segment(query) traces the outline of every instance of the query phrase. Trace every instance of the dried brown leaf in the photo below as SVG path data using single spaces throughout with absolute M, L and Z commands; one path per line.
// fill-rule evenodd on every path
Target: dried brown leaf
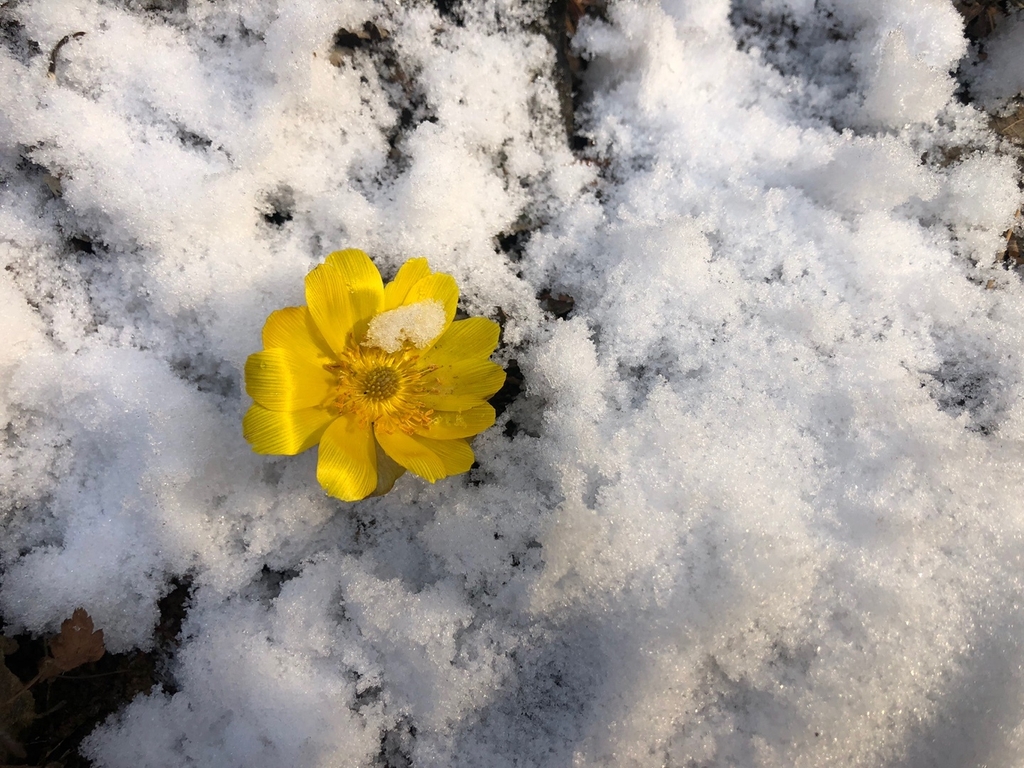
M 1004 254 L 1004 262 L 1013 267 L 1020 267 L 1024 262 L 1024 252 L 1022 252 L 1022 245 L 1024 245 L 1024 238 L 1012 232 L 1008 237 L 1007 248 Z
M 570 35 L 575 34 L 580 19 L 585 15 L 587 7 L 591 4 L 592 0 L 567 0 L 566 10 L 567 14 L 566 25 L 567 31 Z
M 965 23 L 970 22 L 980 15 L 985 8 L 979 2 L 956 2 L 955 7 L 964 19 Z
M 970 39 L 978 40 L 988 36 L 1006 16 L 993 0 L 963 1 L 953 3 L 965 21 L 965 31 Z
M 36 718 L 34 699 L 28 692 L 26 687 L 4 664 L 0 663 L 0 759 L 5 761 L 10 757 L 25 758 L 25 750 L 18 740 L 22 731 Z
M 49 174 L 43 175 L 43 180 L 47 187 L 53 195 L 53 196 L 58 198 L 62 196 L 62 185 L 59 177 Z
M 1017 108 L 1015 112 L 1005 116 L 992 118 L 991 123 L 991 127 L 996 133 L 1015 142 L 1024 143 L 1024 104 Z
M 46 680 L 90 662 L 98 661 L 105 653 L 105 649 L 102 630 L 95 630 L 92 619 L 84 609 L 79 608 L 74 611 L 71 619 L 66 620 L 62 623 L 60 632 L 50 643 L 51 658 L 45 659 L 40 666 L 40 675 Z

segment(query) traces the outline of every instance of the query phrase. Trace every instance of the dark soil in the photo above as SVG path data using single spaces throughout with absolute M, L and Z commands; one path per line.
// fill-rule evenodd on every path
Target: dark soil
M 171 592 L 160 601 L 161 619 L 155 633 L 155 647 L 152 651 L 121 654 L 106 654 L 98 661 L 81 666 L 50 681 L 39 681 L 21 696 L 28 696 L 34 704 L 35 718 L 21 730 L 16 723 L 2 722 L 0 727 L 7 731 L 9 742 L 5 745 L 0 740 L 0 752 L 7 765 L 21 765 L 51 768 L 86 768 L 91 764 L 77 752 L 81 741 L 109 716 L 121 709 L 139 694 L 147 693 L 159 684 L 166 690 L 173 690 L 173 684 L 167 672 L 167 661 L 177 645 L 190 593 L 190 583 L 176 581 Z M 24 685 L 32 682 L 44 660 L 49 657 L 47 640 L 26 635 L 12 637 L 18 648 L 5 657 L 6 666 Z

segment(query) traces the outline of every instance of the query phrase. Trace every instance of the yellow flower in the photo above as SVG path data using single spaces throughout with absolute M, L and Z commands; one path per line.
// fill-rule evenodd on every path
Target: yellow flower
M 504 384 L 505 372 L 489 359 L 498 342 L 499 326 L 482 317 L 454 321 L 459 289 L 451 275 L 431 272 L 425 258 L 410 259 L 402 266 L 394 280 L 384 287 L 379 271 L 364 252 L 350 249 L 332 253 L 305 277 L 306 306 L 285 308 L 271 313 L 263 329 L 263 351 L 249 356 L 245 368 L 246 391 L 255 401 L 243 419 L 243 435 L 257 453 L 295 455 L 319 443 L 317 479 L 329 494 L 349 502 L 388 492 L 406 469 L 431 482 L 469 470 L 475 458 L 467 439 L 493 425 L 496 412 L 486 401 Z

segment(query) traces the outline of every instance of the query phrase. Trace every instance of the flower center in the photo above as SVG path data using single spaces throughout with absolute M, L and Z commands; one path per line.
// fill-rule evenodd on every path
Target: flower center
M 384 401 L 390 399 L 397 393 L 400 386 L 399 374 L 392 368 L 382 366 L 370 370 L 366 375 L 363 381 L 363 393 L 369 399 L 375 401 Z
M 396 352 L 387 352 L 379 348 L 350 344 L 337 363 L 327 367 L 337 375 L 334 402 L 340 411 L 353 415 L 363 427 L 373 426 L 378 432 L 391 433 L 398 431 L 410 434 L 430 424 L 434 412 L 422 401 L 424 397 L 438 390 L 437 378 L 432 375 L 437 366 L 424 365 L 420 360 L 418 351 L 408 343 Z

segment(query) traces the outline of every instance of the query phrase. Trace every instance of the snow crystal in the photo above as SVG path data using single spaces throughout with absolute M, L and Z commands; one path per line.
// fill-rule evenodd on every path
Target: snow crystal
M 407 305 L 378 314 L 370 322 L 362 345 L 379 348 L 388 353 L 397 352 L 407 341 L 417 348 L 422 348 L 438 337 L 444 328 L 446 317 L 443 305 L 437 300 L 428 300 Z

